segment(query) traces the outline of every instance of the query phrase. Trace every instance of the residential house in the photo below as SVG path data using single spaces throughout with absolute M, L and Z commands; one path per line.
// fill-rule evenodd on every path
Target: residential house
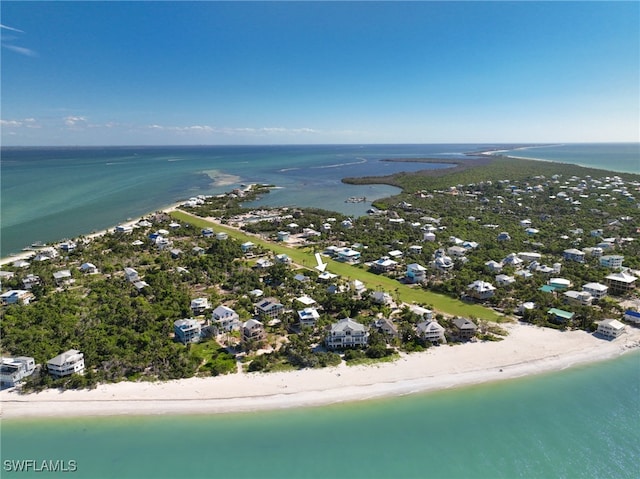
M 62 270 L 53 273 L 53 277 L 56 284 L 57 285 L 59 286 L 72 283 L 73 281 L 72 277 L 71 272 L 70 270 Z
M 240 330 L 241 322 L 238 314 L 232 309 L 223 305 L 220 305 L 213 310 L 212 315 L 212 323 L 218 331 L 235 331 Z
M 503 274 L 500 274 L 495 276 L 495 278 L 497 286 L 509 286 L 515 283 L 516 281 L 515 277 Z
M 493 260 L 492 260 L 485 262 L 485 266 L 489 269 L 490 272 L 498 272 L 502 271 L 503 267 L 503 265 L 501 262 L 497 262 Z
M 630 309 L 625 311 L 623 318 L 627 321 L 632 322 L 636 324 L 640 324 L 640 312 L 632 310 L 631 311 Z
M 398 263 L 387 256 L 385 256 L 371 263 L 371 268 L 375 271 L 381 273 L 388 272 L 393 270 L 397 267 Z
M 273 264 L 269 259 L 263 258 L 259 258 L 256 262 L 254 266 L 254 268 L 261 269 L 265 269 L 270 267 L 274 265 Z
M 417 263 L 412 263 L 407 266 L 407 270 L 405 276 L 409 282 L 414 284 L 423 282 L 426 278 L 426 273 L 427 269 L 423 266 Z
M 452 257 L 460 258 L 464 257 L 467 251 L 467 249 L 461 246 L 452 246 L 447 249 L 447 254 Z
M 399 338 L 399 332 L 397 327 L 390 318 L 380 318 L 375 321 L 374 326 L 376 329 L 386 336 L 392 338 Z
M 77 248 L 77 243 L 73 241 L 69 240 L 70 241 L 66 241 L 59 244 L 59 248 L 63 251 L 67 253 L 74 252 Z
M 596 282 L 588 283 L 582 286 L 582 290 L 588 293 L 592 296 L 595 301 L 601 299 L 607 295 L 608 287 L 605 285 Z
M 286 231 L 279 231 L 277 234 L 277 241 L 284 242 L 285 242 L 289 241 L 290 233 Z
M 286 254 L 282 253 L 275 256 L 275 259 L 277 263 L 285 264 L 289 264 L 292 262 L 291 261 L 290 257 Z
M 310 281 L 310 277 L 307 276 L 301 273 L 297 273 L 299 274 L 294 275 L 293 279 L 298 282 L 305 283 L 309 281 Z
M 593 298 L 589 292 L 583 291 L 567 291 L 563 293 L 564 303 L 567 304 L 581 306 L 589 306 L 592 304 Z
M 10 290 L 0 295 L 0 299 L 3 305 L 17 304 L 20 303 L 25 305 L 30 303 L 35 298 L 34 294 L 27 290 Z
M 344 318 L 331 326 L 330 330 L 326 338 L 326 344 L 329 349 L 341 349 L 353 347 L 365 347 L 368 343 L 369 333 L 364 325 L 354 321 L 350 318 Z
M 508 232 L 502 232 L 498 234 L 497 239 L 499 241 L 507 241 L 511 240 L 511 238 Z
M 572 284 L 570 280 L 563 278 L 552 278 L 548 281 L 548 285 L 552 286 L 554 289 L 559 290 L 568 289 Z
M 191 250 L 193 254 L 198 256 L 203 255 L 207 252 L 206 251 L 204 248 L 198 246 L 194 246 Z
M 246 343 L 247 342 L 257 342 L 262 341 L 266 339 L 266 332 L 262 323 L 255 319 L 251 319 L 242 324 L 242 341 Z
M 435 233 L 431 232 L 424 232 L 423 235 L 423 241 L 434 242 L 435 242 L 436 238 L 436 237 Z
M 573 319 L 575 313 L 555 308 L 551 308 L 546 312 L 551 318 L 549 319 L 553 322 L 560 323 L 566 322 L 565 321 Z
M 465 318 L 454 318 L 452 322 L 455 336 L 460 340 L 468 340 L 474 337 L 477 330 L 477 326 L 471 321 Z
M 636 282 L 637 278 L 630 274 L 625 271 L 609 274 L 605 279 L 609 288 L 609 292 L 614 295 L 623 295 L 633 290 L 636 286 Z
M 31 274 L 29 274 L 22 280 L 23 286 L 26 290 L 30 290 L 35 286 L 41 285 L 41 280 L 39 276 Z
M 490 283 L 481 280 L 477 280 L 467 286 L 467 294 L 472 297 L 478 300 L 485 300 L 490 298 L 494 296 L 496 288 Z
M 348 263 L 356 263 L 360 261 L 361 254 L 360 252 L 350 248 L 344 248 L 339 250 L 337 254 L 337 260 Z
M 316 308 L 312 307 L 308 307 L 301 310 L 297 311 L 299 322 L 301 326 L 309 326 L 313 327 L 316 323 L 320 316 Z
M 438 343 L 446 343 L 445 334 L 445 328 L 438 323 L 437 321 L 433 320 L 427 320 L 418 323 L 416 327 L 416 332 L 419 337 L 424 340 L 435 344 Z
M 9 357 L 2 358 L 0 362 L 0 389 L 14 387 L 20 383 L 25 378 L 31 375 L 35 369 L 35 358 L 22 356 L 13 358 Z
M 433 264 L 436 269 L 442 272 L 446 272 L 450 270 L 455 266 L 450 256 L 442 255 L 444 256 L 439 256 L 435 259 Z
M 120 225 L 116 226 L 115 231 L 116 233 L 127 234 L 131 234 L 133 231 L 133 226 L 131 225 Z
M 409 247 L 409 252 L 412 254 L 421 254 L 423 249 L 423 247 L 419 245 L 413 245 Z
M 197 316 L 202 314 L 211 307 L 209 302 L 207 298 L 202 297 L 191 300 L 190 307 L 193 315 Z
M 518 257 L 524 261 L 526 261 L 530 262 L 535 261 L 540 262 L 542 254 L 535 252 L 518 252 Z
M 514 253 L 510 253 L 502 260 L 502 264 L 505 266 L 512 266 L 517 268 L 521 266 L 524 262 L 519 256 Z
M 624 256 L 620 255 L 604 255 L 606 256 L 601 256 L 599 262 L 601 266 L 611 269 L 618 269 L 622 268 L 622 264 L 624 260 Z
M 85 274 L 97 274 L 98 270 L 96 266 L 92 263 L 86 262 L 87 263 L 83 263 L 80 267 L 80 271 Z
M 124 270 L 125 276 L 127 281 L 132 282 L 132 283 L 140 280 L 140 278 L 138 272 L 134 269 L 129 267 L 125 267 Z
M 314 304 L 316 304 L 316 301 L 312 298 L 306 295 L 304 295 L 297 298 L 296 297 L 296 301 L 306 307 L 308 307 Z
M 199 342 L 201 335 L 201 323 L 192 318 L 188 319 L 181 319 L 174 321 L 174 328 L 175 340 L 184 344 Z
M 409 307 L 410 311 L 417 315 L 424 320 L 431 320 L 433 316 L 433 314 L 432 310 L 416 305 L 409 305 Z
M 274 319 L 278 318 L 281 313 L 284 309 L 284 307 L 277 299 L 272 297 L 269 297 L 262 300 L 255 305 L 256 314 L 261 318 L 268 319 Z
M 393 299 L 390 294 L 382 291 L 375 291 L 372 295 L 373 302 L 377 304 L 384 305 L 388 305 L 392 304 L 393 300 Z
M 255 244 L 249 241 L 246 242 L 241 244 L 241 248 L 242 252 L 246 254 L 247 253 L 254 249 L 255 245 Z
M 209 228 L 206 228 L 201 231 L 203 237 L 208 238 L 212 237 L 214 236 L 214 232 L 213 229 Z
M 599 322 L 596 332 L 601 335 L 607 338 L 614 339 L 621 335 L 625 330 L 625 325 L 619 321 L 615 319 L 606 319 Z
M 73 374 L 83 374 L 85 366 L 83 353 L 75 349 L 71 349 L 51 359 L 47 363 L 47 371 L 56 379 L 72 375 Z
M 228 239 L 229 236 L 228 233 L 224 232 L 218 232 L 216 235 L 216 239 L 219 240 L 223 241 Z
M 573 261 L 583 263 L 585 260 L 586 253 L 581 250 L 574 248 L 564 250 L 562 255 L 565 260 L 569 261 Z

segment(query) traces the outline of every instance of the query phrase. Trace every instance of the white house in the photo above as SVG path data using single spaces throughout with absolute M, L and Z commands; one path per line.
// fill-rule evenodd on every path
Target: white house
M 344 248 L 339 250 L 337 254 L 339 261 L 350 263 L 356 263 L 360 261 L 361 253 L 357 251 L 350 248 Z
M 127 234 L 131 234 L 133 231 L 133 226 L 131 225 L 120 225 L 116 226 L 115 231 L 116 233 Z
M 284 309 L 284 307 L 277 299 L 272 297 L 269 297 L 264 299 L 255 305 L 256 313 L 262 318 L 276 319 Z
M 417 324 L 416 329 L 417 335 L 425 341 L 428 341 L 432 343 L 446 343 L 445 335 L 445 331 L 444 327 L 440 325 L 437 321 L 433 320 L 426 320 L 428 321 L 423 321 Z
M 583 291 L 567 291 L 563 293 L 564 301 L 565 303 L 575 305 L 589 306 L 592 304 L 593 298 L 589 292 Z
M 503 265 L 501 262 L 497 262 L 493 260 L 492 260 L 485 262 L 485 266 L 492 272 L 498 272 L 502 271 L 503 267 Z
M 191 300 L 190 307 L 193 315 L 199 315 L 203 314 L 206 310 L 210 308 L 210 304 L 207 298 L 202 297 Z
M 582 290 L 589 293 L 595 301 L 601 299 L 607 295 L 608 287 L 605 285 L 596 282 L 586 283 L 588 284 L 583 285 Z
M 495 287 L 490 283 L 481 280 L 477 280 L 467 286 L 468 295 L 474 298 L 479 300 L 483 300 L 491 298 L 495 293 Z
M 297 312 L 299 320 L 301 326 L 314 326 L 319 318 L 320 316 L 316 308 L 312 307 L 308 307 L 298 311 Z
M 426 271 L 427 271 L 425 267 L 417 263 L 412 263 L 407 266 L 407 270 L 405 275 L 409 282 L 414 283 L 420 283 L 426 279 Z
M 619 336 L 623 333 L 625 329 L 625 325 L 619 321 L 615 319 L 606 319 L 598 323 L 597 333 L 606 337 L 614 339 Z
M 277 234 L 277 241 L 285 242 L 289 241 L 289 239 L 290 233 L 286 231 L 279 231 Z
M 58 286 L 65 284 L 69 284 L 73 282 L 72 276 L 70 270 L 62 270 L 53 273 L 53 277 L 55 282 Z
M 372 295 L 373 301 L 374 303 L 384 305 L 388 305 L 392 303 L 393 299 L 390 294 L 382 291 L 375 291 Z
M 449 271 L 453 268 L 454 264 L 452 260 L 449 256 L 443 255 L 445 256 L 440 256 L 435 259 L 433 264 L 435 268 L 443 272 Z
M 212 311 L 212 320 L 218 331 L 236 331 L 240 329 L 241 324 L 239 316 L 234 310 L 221 304 Z
M 398 263 L 387 256 L 385 256 L 370 264 L 373 270 L 379 272 L 387 272 L 391 271 L 397 267 Z
M 640 312 L 631 310 L 630 309 L 625 311 L 625 313 L 623 317 L 626 321 L 632 322 L 636 324 L 640 324 Z
M 369 334 L 366 327 L 364 325 L 354 321 L 350 318 L 344 318 L 333 324 L 326 338 L 326 344 L 329 349 L 340 349 L 352 347 L 362 347 L 367 345 Z
M 47 362 L 47 368 L 49 373 L 56 379 L 72 375 L 73 374 L 82 374 L 85 367 L 83 353 L 75 349 L 71 349 L 53 358 Z
M 515 277 L 503 274 L 500 274 L 495 276 L 496 284 L 499 286 L 508 286 L 515 283 L 516 281 Z
M 14 387 L 21 381 L 33 373 L 35 369 L 35 363 L 34 358 L 29 357 L 1 358 L 0 367 L 0 388 Z
M 99 273 L 97 268 L 93 263 L 85 262 L 80 267 L 80 271 L 86 274 L 95 274 Z
M 139 281 L 140 278 L 138 272 L 134 269 L 129 267 L 125 267 L 124 269 L 125 276 L 128 282 L 133 282 Z
M 200 341 L 201 333 L 201 326 L 199 322 L 192 318 L 187 319 L 182 319 L 174 321 L 174 326 L 175 340 L 185 344 L 196 342 Z
M 510 253 L 502 260 L 502 264 L 506 266 L 509 266 L 520 267 L 524 261 L 517 255 L 514 253 Z

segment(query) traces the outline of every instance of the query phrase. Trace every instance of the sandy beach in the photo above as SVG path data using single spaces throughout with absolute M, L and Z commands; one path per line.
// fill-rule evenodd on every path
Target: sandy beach
M 573 366 L 613 358 L 640 346 L 640 330 L 628 326 L 624 334 L 611 342 L 582 331 L 559 332 L 555 330 L 514 323 L 506 326 L 510 334 L 505 340 L 498 342 L 481 342 L 431 348 L 427 351 L 403 356 L 395 362 L 369 366 L 341 366 L 324 369 L 274 373 L 241 373 L 218 377 L 185 379 L 165 382 L 125 382 L 101 385 L 94 390 L 61 391 L 51 390 L 25 396 L 9 390 L 0 393 L 3 419 L 38 417 L 55 417 L 226 413 L 314 406 L 431 391 L 502 380 L 564 369 Z

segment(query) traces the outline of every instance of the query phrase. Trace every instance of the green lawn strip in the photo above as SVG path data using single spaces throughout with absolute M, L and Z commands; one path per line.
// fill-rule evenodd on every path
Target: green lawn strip
M 357 266 L 344 263 L 323 257 L 323 261 L 328 263 L 327 270 L 349 280 L 357 279 L 363 282 L 369 289 L 388 292 L 393 295 L 397 294 L 400 300 L 409 304 L 414 303 L 431 305 L 436 311 L 451 315 L 471 317 L 492 321 L 500 321 L 501 317 L 492 310 L 476 304 L 465 303 L 456 299 L 415 287 L 410 287 L 400 283 L 394 279 L 367 271 Z M 312 269 L 317 263 L 311 248 L 296 249 L 283 244 L 270 242 L 243 232 L 182 211 L 174 211 L 170 213 L 176 220 L 186 222 L 201 228 L 213 227 L 216 231 L 224 231 L 231 237 L 242 242 L 250 241 L 272 251 L 277 254 L 287 254 L 294 263 L 304 266 L 308 269 Z

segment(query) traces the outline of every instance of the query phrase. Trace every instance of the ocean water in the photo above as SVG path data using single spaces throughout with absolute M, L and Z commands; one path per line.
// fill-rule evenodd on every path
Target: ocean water
M 630 479 L 640 477 L 640 352 L 633 352 L 613 360 L 537 376 L 439 392 L 313 408 L 224 415 L 134 417 L 77 419 L 11 420 L 2 422 L 2 477 L 165 478 L 503 478 L 601 478 Z M 7 465 L 24 459 L 76 462 L 77 473 L 20 473 L 7 470 Z
M 538 159 L 575 164 L 582 166 L 605 169 L 619 172 L 640 173 L 640 143 L 593 143 L 589 144 L 565 144 L 543 145 L 519 148 L 514 150 L 507 150 L 505 154 L 516 157 L 532 159 Z
M 34 242 L 51 242 L 104 229 L 199 194 L 219 194 L 246 183 L 270 183 L 279 187 L 252 205 L 318 207 L 356 216 L 364 214 L 373 200 L 397 194 L 399 189 L 384 185 L 347 185 L 340 182 L 343 177 L 385 175 L 400 171 L 414 171 L 430 168 L 447 168 L 449 164 L 398 163 L 379 161 L 388 158 L 417 158 L 421 157 L 466 160 L 464 153 L 499 148 L 496 144 L 428 144 L 424 145 L 337 145 L 144 147 L 2 148 L 0 167 L 0 258 L 15 253 Z M 640 172 L 640 144 L 566 145 L 513 150 L 512 154 L 582 164 L 621 171 Z M 366 203 L 344 203 L 351 196 L 368 198 Z

